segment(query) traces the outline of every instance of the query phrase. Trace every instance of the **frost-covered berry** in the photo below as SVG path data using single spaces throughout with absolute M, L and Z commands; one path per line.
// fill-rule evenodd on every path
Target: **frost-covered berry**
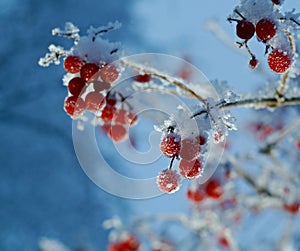
M 243 39 L 250 40 L 248 39 L 252 38 L 255 32 L 255 27 L 252 22 L 251 22 L 244 20 L 239 20 L 236 27 L 236 32 L 237 36 Z
M 168 193 L 170 194 L 175 192 L 179 190 L 180 184 L 180 176 L 175 170 L 166 169 L 162 171 L 161 171 L 157 177 L 157 179 L 156 181 L 159 188 L 162 192 Z
M 197 189 L 188 189 L 186 195 L 188 200 L 194 203 L 198 203 L 204 200 L 205 199 L 205 195 L 199 188 Z
M 80 73 L 81 78 L 85 80 L 86 81 L 91 81 L 96 80 L 97 76 L 98 77 L 96 73 L 99 71 L 99 67 L 96 64 L 92 63 L 86 63 L 88 64 L 84 64 L 81 68 Z
M 68 89 L 71 94 L 77 96 L 81 93 L 85 86 L 85 82 L 82 78 L 78 77 L 74 77 L 76 78 L 71 79 L 68 84 Z
M 271 70 L 272 70 L 277 73 L 282 73 L 286 71 L 290 66 L 292 62 L 291 56 L 289 52 L 285 50 L 279 49 L 275 49 L 269 54 L 268 59 L 268 64 Z
M 161 141 L 160 145 L 160 149 L 162 153 L 166 156 L 171 158 L 179 155 L 179 154 L 181 147 L 181 136 L 175 133 L 169 133 L 165 135 L 164 135 Z
M 113 106 L 108 104 L 103 108 L 101 115 L 102 120 L 104 120 L 106 122 L 111 122 L 113 118 L 114 114 L 116 110 L 117 109 Z
M 272 0 L 273 4 L 278 5 L 279 5 L 283 2 L 280 0 Z
M 207 141 L 207 137 L 203 135 L 198 135 L 200 136 L 196 137 L 196 139 L 200 145 L 205 145 Z
M 200 160 L 199 159 L 193 160 L 189 160 L 181 159 L 180 163 L 179 164 L 179 171 L 182 176 L 186 179 L 194 179 L 200 176 L 202 171 L 202 164 Z
M 85 102 L 80 97 L 76 96 L 70 96 L 66 98 L 64 104 L 64 108 L 67 114 L 73 117 L 79 116 L 80 115 L 84 112 L 85 106 Z
M 139 249 L 140 245 L 139 240 L 134 236 L 130 236 L 124 240 L 117 242 L 116 242 L 109 244 L 108 249 L 108 251 L 136 251 Z
M 218 237 L 218 244 L 223 247 L 225 248 L 229 248 L 230 246 L 229 242 L 227 238 L 224 236 L 222 235 Z
M 258 65 L 259 62 L 258 61 L 254 56 L 249 62 L 249 66 L 251 69 L 255 69 Z
M 85 99 L 86 109 L 92 112 L 96 112 L 100 110 L 104 105 L 105 101 L 104 97 L 101 93 L 95 92 L 91 92 L 87 94 Z
M 116 81 L 119 76 L 119 72 L 116 67 L 112 64 L 107 64 L 103 66 L 104 67 L 100 69 L 100 76 L 103 81 L 111 84 L 112 83 Z
M 197 139 L 185 138 L 187 139 L 183 139 L 181 143 L 180 157 L 181 157 L 186 160 L 192 160 L 198 157 L 200 153 L 200 146 Z
M 140 75 L 136 75 L 134 78 L 135 81 L 142 83 L 146 83 L 150 81 L 151 79 L 151 75 L 149 74 L 138 74 Z
M 219 181 L 215 179 L 210 179 L 205 186 L 205 191 L 208 196 L 214 199 L 218 199 L 222 196 L 223 192 L 223 190 Z
M 259 21 L 256 25 L 255 31 L 258 38 L 263 41 L 267 41 L 274 37 L 276 33 L 276 25 L 274 21 L 270 19 L 265 18 L 260 20 Z
M 300 203 L 298 202 L 292 202 L 294 203 L 284 205 L 283 208 L 286 211 L 292 214 L 297 214 L 299 211 L 300 207 Z
M 70 55 L 72 56 L 67 56 L 64 61 L 64 67 L 67 72 L 72 73 L 78 73 L 81 69 L 84 63 L 81 58 L 77 56 L 74 56 Z
M 117 125 L 113 125 L 110 127 L 109 134 L 108 134 L 111 139 L 115 142 L 119 142 L 123 141 L 126 137 L 127 136 L 127 132 L 126 128 L 122 125 L 115 124 Z

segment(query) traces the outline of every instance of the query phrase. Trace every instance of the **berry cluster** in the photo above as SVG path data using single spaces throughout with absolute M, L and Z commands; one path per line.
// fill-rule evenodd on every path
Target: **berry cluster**
M 220 199 L 223 194 L 223 189 L 219 180 L 215 178 L 211 178 L 208 182 L 201 186 L 199 185 L 196 186 L 192 185 L 187 191 L 186 195 L 188 200 L 189 200 L 194 203 L 199 203 L 203 201 L 203 200 L 207 198 L 216 199 Z
M 111 86 L 119 77 L 120 73 L 114 64 L 104 64 L 100 65 L 93 63 L 84 62 L 79 56 L 70 55 L 65 58 L 64 63 L 64 67 L 67 72 L 71 74 L 76 74 L 68 83 L 68 90 L 70 95 L 65 100 L 64 108 L 68 115 L 75 118 L 81 115 L 86 110 L 95 114 L 103 130 L 113 141 L 118 142 L 124 140 L 127 135 L 127 128 L 136 124 L 137 120 L 137 116 L 131 111 L 129 106 L 125 107 L 125 98 L 119 93 L 112 93 Z
M 73 79 L 72 77 L 68 83 L 69 96 L 66 98 L 64 106 L 66 113 L 72 117 L 79 117 L 86 109 L 94 113 L 98 113 L 105 104 L 104 94 L 110 89 L 112 83 L 116 81 L 119 76 L 119 72 L 116 67 L 112 64 L 98 65 L 95 63 L 90 63 L 86 62 L 78 56 L 70 55 L 65 58 L 64 63 L 64 67 L 66 71 L 70 74 L 74 74 Z
M 138 240 L 135 236 L 131 235 L 129 236 L 127 236 L 124 240 L 120 240 L 116 242 L 110 243 L 107 250 L 110 251 L 138 251 L 140 246 L 140 244 Z
M 181 137 L 178 133 L 174 132 L 174 128 L 168 128 L 168 133 L 163 134 L 160 145 L 160 149 L 163 154 L 168 158 L 172 158 L 171 163 L 169 169 L 166 169 L 159 173 L 157 179 L 157 183 L 160 190 L 167 193 L 172 193 L 178 190 L 180 185 L 180 176 L 184 178 L 189 180 L 198 178 L 201 174 L 203 170 L 202 161 L 200 157 L 201 150 L 201 146 L 205 145 L 207 140 L 205 136 L 201 135 L 197 137 L 191 138 L 187 138 L 181 139 Z M 171 170 L 173 162 L 175 158 L 180 159 L 178 167 L 180 175 L 178 174 L 176 170 Z
M 268 58 L 267 61 L 270 69 L 277 73 L 283 73 L 287 71 L 292 64 L 293 60 L 292 44 L 282 43 L 277 39 L 281 36 L 286 36 L 286 33 L 282 27 L 281 29 L 281 23 L 287 20 L 283 17 L 277 18 L 276 14 L 279 10 L 274 6 L 280 4 L 280 1 L 272 0 L 273 4 L 272 13 L 269 13 L 268 17 L 262 17 L 260 18 L 249 16 L 250 10 L 244 11 L 241 6 L 241 12 L 237 9 L 234 10 L 234 17 L 229 17 L 228 20 L 230 22 L 237 22 L 236 29 L 236 35 L 244 41 L 238 43 L 240 47 L 245 46 L 247 50 L 251 57 L 249 63 L 249 67 L 253 69 L 256 68 L 259 62 L 249 48 L 247 43 L 256 33 L 257 40 L 265 44 L 266 46 L 265 54 L 268 54 Z M 244 17 L 247 13 L 249 17 Z M 286 41 L 290 42 L 288 37 Z M 269 54 L 269 49 L 272 51 Z

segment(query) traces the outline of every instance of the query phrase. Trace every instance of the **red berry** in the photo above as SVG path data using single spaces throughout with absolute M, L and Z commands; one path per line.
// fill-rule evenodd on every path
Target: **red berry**
M 203 135 L 198 135 L 200 136 L 196 137 L 197 142 L 201 145 L 205 145 L 207 141 L 207 138 Z
M 180 157 L 187 160 L 192 160 L 198 157 L 200 153 L 200 147 L 197 139 L 185 138 L 187 139 L 183 139 L 181 143 Z
M 281 49 L 275 49 L 269 54 L 268 59 L 268 64 L 271 69 L 272 70 L 277 73 L 282 73 L 286 71 L 290 66 L 292 62 L 291 57 L 289 52 Z
M 139 248 L 140 244 L 137 238 L 136 237 L 131 235 L 130 237 L 129 235 L 129 238 L 123 241 L 124 245 L 124 247 L 127 248 L 123 250 L 126 251 L 137 251 Z
M 96 112 L 100 110 L 104 105 L 104 97 L 101 93 L 95 92 L 91 92 L 87 94 L 85 100 L 86 105 L 86 109 L 92 112 Z
M 162 171 L 161 171 L 157 177 L 157 181 L 156 181 L 159 188 L 162 192 L 168 193 L 170 194 L 175 192 L 179 190 L 180 184 L 180 175 L 174 170 L 166 169 Z
M 111 83 L 115 82 L 119 76 L 119 73 L 115 66 L 112 64 L 107 64 L 102 68 L 100 70 L 100 74 L 101 78 L 104 82 Z
M 85 82 L 82 78 L 78 77 L 74 77 L 76 78 L 71 79 L 68 84 L 68 89 L 70 93 L 76 96 L 77 96 L 81 93 L 85 86 Z
M 84 63 L 80 57 L 76 56 L 67 56 L 64 61 L 64 67 L 67 72 L 72 73 L 76 73 L 80 71 Z
M 141 83 L 145 83 L 150 81 L 151 79 L 151 75 L 149 74 L 139 74 L 141 75 L 136 75 L 134 79 L 136 79 L 134 80 Z
M 300 149 L 300 141 L 299 139 L 296 143 L 297 150 L 298 149 Z
M 276 25 L 273 20 L 267 19 L 261 19 L 256 25 L 256 26 L 255 30 L 258 38 L 263 41 L 267 41 L 274 37 L 276 33 Z
M 218 239 L 218 241 L 219 245 L 225 247 L 225 248 L 229 248 L 230 246 L 229 242 L 225 236 L 220 236 Z
M 68 115 L 73 116 L 75 117 L 80 115 L 84 112 L 85 106 L 85 102 L 80 97 L 76 96 L 70 96 L 66 98 L 64 104 L 64 108 Z
M 113 96 L 106 96 L 105 100 L 106 98 L 106 103 L 112 106 L 115 106 L 117 102 L 117 99 Z
M 281 3 L 281 0 L 272 0 L 273 4 L 278 5 L 282 4 Z
M 223 194 L 223 190 L 219 181 L 215 179 L 213 179 L 208 181 L 205 187 L 205 191 L 208 196 L 215 199 L 219 199 L 222 195 Z
M 117 110 L 115 113 L 114 118 L 114 122 L 117 124 L 123 125 L 127 124 L 127 120 L 126 122 L 127 116 L 127 111 L 123 109 L 119 109 L 121 110 Z
M 300 204 L 298 202 L 294 202 L 294 203 L 284 205 L 284 210 L 292 214 L 297 214 L 299 212 Z
M 194 190 L 188 189 L 186 195 L 188 199 L 189 200 L 194 203 L 198 203 L 204 200 L 205 199 L 205 195 L 200 189 L 196 189 Z
M 236 32 L 237 36 L 243 39 L 249 40 L 248 39 L 252 38 L 255 32 L 255 26 L 251 22 L 244 20 L 240 20 L 242 21 L 238 21 L 236 28 Z
M 96 64 L 92 63 L 88 63 L 84 65 L 83 65 L 80 71 L 81 78 L 85 80 L 86 81 L 92 81 L 96 80 L 98 76 L 97 75 L 96 73 L 99 71 L 99 67 Z
M 202 168 L 202 164 L 200 160 L 199 159 L 193 160 L 189 160 L 181 159 L 181 160 L 178 167 L 181 175 L 185 178 L 188 179 L 194 179 L 200 176 L 201 174 Z
M 104 90 L 110 89 L 111 85 L 108 83 L 100 81 L 95 81 L 93 84 L 94 89 L 96 92 L 100 92 Z
M 255 69 L 258 65 L 258 60 L 256 58 L 252 58 L 249 62 L 249 66 L 251 69 Z
M 114 114 L 116 110 L 116 108 L 112 106 L 107 104 L 103 109 L 102 111 L 101 118 L 106 122 L 111 122 L 113 118 Z
M 181 146 L 181 139 L 179 135 L 175 133 L 169 133 L 165 135 L 164 135 L 161 141 L 160 145 L 160 149 L 162 153 L 166 156 L 171 158 L 179 155 L 180 150 Z

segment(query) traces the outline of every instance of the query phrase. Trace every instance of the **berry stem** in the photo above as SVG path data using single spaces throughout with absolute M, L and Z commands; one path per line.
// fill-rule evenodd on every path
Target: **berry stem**
M 170 170 L 171 170 L 173 165 L 174 159 L 177 157 L 175 156 L 171 158 L 170 164 L 168 168 Z
M 198 100 L 204 104 L 205 104 L 205 99 L 203 98 L 188 87 L 182 82 L 175 78 L 168 75 L 169 74 L 159 72 L 158 70 L 136 63 L 130 61 L 126 59 L 122 59 L 121 62 L 123 65 L 128 67 L 137 71 L 142 71 L 146 74 L 148 74 L 152 76 L 167 82 L 179 88 L 185 92 L 187 92 L 192 97 L 193 97 Z
M 233 11 L 244 20 L 245 20 L 245 17 L 236 9 Z

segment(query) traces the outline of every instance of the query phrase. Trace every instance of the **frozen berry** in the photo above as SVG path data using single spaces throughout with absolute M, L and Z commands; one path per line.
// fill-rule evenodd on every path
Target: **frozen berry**
M 127 131 L 125 127 L 121 125 L 112 125 L 110 128 L 110 129 L 108 134 L 111 139 L 116 142 L 120 142 L 124 140 L 125 139 L 127 135 Z
M 112 125 L 110 128 L 109 132 L 108 136 L 109 135 L 111 139 L 115 142 L 120 142 L 124 140 L 125 140 L 125 139 L 127 135 L 127 131 L 125 127 L 121 125 Z
M 186 195 L 188 200 L 189 200 L 194 203 L 198 203 L 204 200 L 205 198 L 205 194 L 199 189 L 194 189 L 196 190 L 190 189 L 188 189 Z
M 150 81 L 151 79 L 151 75 L 149 74 L 138 74 L 140 75 L 136 75 L 134 79 L 135 79 L 135 81 L 142 83 L 146 83 Z
M 282 73 L 286 71 L 290 66 L 292 62 L 291 57 L 289 52 L 281 49 L 275 49 L 269 54 L 268 59 L 268 64 L 271 69 L 272 70 L 277 73 Z
M 223 194 L 223 190 L 219 181 L 215 179 L 210 179 L 205 186 L 205 191 L 208 196 L 215 199 L 219 199 L 222 195 Z
M 272 0 L 273 4 L 278 5 L 280 5 L 282 1 L 280 0 Z
M 182 159 L 181 160 L 179 164 L 179 171 L 182 176 L 187 179 L 194 179 L 200 176 L 201 174 L 202 168 L 202 164 L 200 160 L 198 159 L 194 160 L 190 160 Z
M 68 84 L 68 89 L 70 93 L 76 96 L 77 96 L 81 93 L 85 86 L 85 82 L 82 78 L 78 77 L 74 77 L 76 78 L 71 79 Z
M 274 37 L 276 33 L 276 25 L 273 20 L 267 19 L 261 19 L 256 25 L 256 26 L 255 30 L 258 38 L 263 41 L 267 41 Z
M 77 56 L 74 56 L 70 55 L 72 56 L 67 56 L 64 61 L 64 67 L 67 72 L 72 73 L 76 73 L 80 71 L 84 63 L 81 58 Z
M 294 203 L 284 205 L 284 210 L 292 214 L 297 214 L 299 212 L 300 204 L 298 202 L 294 202 Z
M 244 20 L 239 20 L 236 27 L 236 32 L 237 36 L 243 39 L 250 40 L 248 39 L 252 38 L 255 32 L 255 26 L 251 22 Z
M 251 69 L 255 69 L 258 65 L 258 60 L 257 59 L 253 57 L 249 62 L 249 66 Z
M 196 139 L 200 145 L 205 145 L 207 141 L 207 137 L 203 135 L 199 135 Z
M 86 105 L 86 109 L 92 112 L 96 112 L 100 110 L 104 105 L 105 101 L 104 102 L 104 97 L 101 93 L 95 92 L 91 92 L 87 94 L 85 100 Z
M 117 99 L 113 96 L 111 96 L 107 95 L 105 99 L 106 99 L 106 103 L 112 106 L 115 106 L 117 102 Z
M 116 110 L 116 108 L 115 107 L 108 104 L 103 108 L 101 115 L 101 118 L 106 122 L 111 122 L 113 118 L 114 114 Z
M 82 114 L 85 108 L 85 102 L 80 97 L 76 96 L 70 96 L 66 98 L 64 104 L 64 108 L 68 115 L 76 117 Z
M 83 65 L 80 71 L 80 75 L 82 79 L 84 79 L 86 81 L 92 81 L 96 80 L 98 76 L 97 75 L 98 70 L 99 72 L 99 68 L 96 64 L 92 63 L 88 63 L 84 65 Z
M 115 66 L 112 64 L 107 64 L 102 68 L 100 69 L 100 73 L 101 79 L 105 82 L 110 83 L 110 84 L 116 81 L 119 76 L 119 73 Z
M 170 194 L 175 192 L 179 190 L 180 184 L 180 175 L 174 170 L 166 169 L 162 171 L 161 171 L 157 177 L 157 181 L 156 181 L 159 188 L 162 192 L 168 193 Z
M 220 236 L 218 239 L 218 241 L 219 245 L 225 248 L 229 248 L 230 246 L 229 242 L 225 236 Z
M 161 141 L 160 145 L 160 149 L 162 153 L 166 156 L 171 158 L 179 155 L 180 150 L 181 146 L 181 139 L 179 135 L 175 133 L 169 133 L 165 135 L 164 135 Z
M 200 147 L 197 139 L 185 138 L 187 139 L 183 139 L 181 143 L 180 157 L 187 160 L 192 160 L 198 157 L 200 153 Z

